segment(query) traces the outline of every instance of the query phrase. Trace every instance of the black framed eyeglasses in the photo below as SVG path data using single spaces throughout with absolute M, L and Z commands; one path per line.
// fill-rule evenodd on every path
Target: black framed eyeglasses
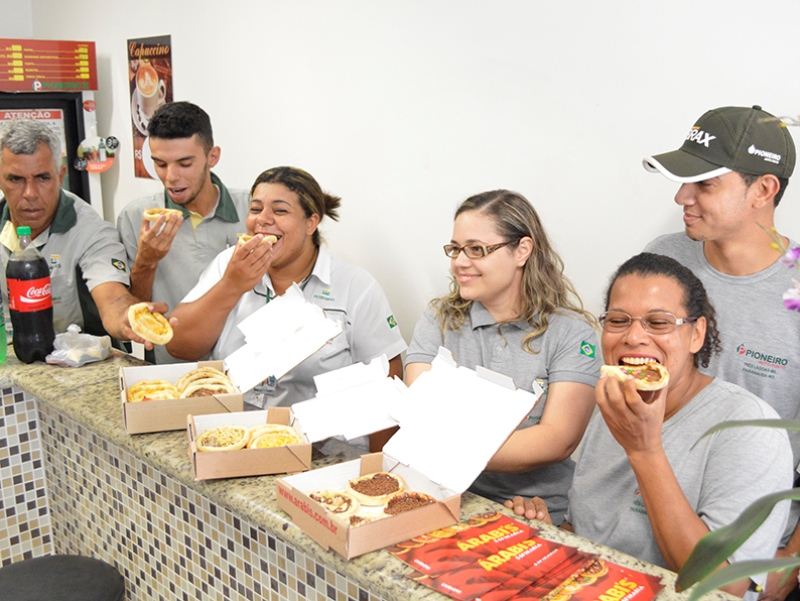
M 644 330 L 649 333 L 654 334 L 667 334 L 672 332 L 679 326 L 686 323 L 692 323 L 696 321 L 698 317 L 679 318 L 669 312 L 654 312 L 641 316 L 634 317 L 624 312 L 618 311 L 609 311 L 602 314 L 598 319 L 604 331 L 612 333 L 621 333 L 627 331 L 631 326 L 634 320 L 640 321 Z
M 514 240 L 492 245 L 485 245 L 471 244 L 460 246 L 453 244 L 447 244 L 443 246 L 445 254 L 450 258 L 455 259 L 463 251 L 468 258 L 473 259 L 478 259 L 486 256 L 499 249 L 515 242 Z

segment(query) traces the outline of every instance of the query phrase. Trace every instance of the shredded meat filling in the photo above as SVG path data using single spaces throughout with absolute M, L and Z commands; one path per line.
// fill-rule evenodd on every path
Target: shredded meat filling
M 370 496 L 378 496 L 386 494 L 390 494 L 399 490 L 399 484 L 393 477 L 382 474 L 376 474 L 369 478 L 355 482 L 351 485 L 353 489 L 362 494 Z
M 389 500 L 383 512 L 392 515 L 415 509 L 422 506 L 434 503 L 434 500 L 426 495 L 424 496 L 411 493 L 405 493 L 396 496 Z

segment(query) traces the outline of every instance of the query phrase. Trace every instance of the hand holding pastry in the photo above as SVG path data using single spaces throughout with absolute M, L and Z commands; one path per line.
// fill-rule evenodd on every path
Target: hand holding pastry
M 272 243 L 269 239 L 275 239 L 275 236 L 265 236 L 258 234 L 244 241 L 238 242 L 223 275 L 227 287 L 239 296 L 257 285 L 266 273 L 273 258 Z
M 169 321 L 160 313 L 150 310 L 151 303 L 144 302 L 131 305 L 128 309 L 127 316 L 132 330 L 139 336 L 147 341 L 157 344 L 163 345 L 168 343 L 172 339 L 173 333 L 172 327 Z
M 183 221 L 183 212 L 174 209 L 150 208 L 144 211 L 138 245 L 136 262 L 152 268 L 167 255 Z

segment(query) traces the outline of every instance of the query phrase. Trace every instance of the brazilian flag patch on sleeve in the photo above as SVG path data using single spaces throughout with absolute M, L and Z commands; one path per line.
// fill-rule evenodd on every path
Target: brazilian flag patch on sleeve
M 112 257 L 111 263 L 114 267 L 120 271 L 126 271 L 126 266 L 124 261 L 117 259 L 113 259 Z
M 387 319 L 387 322 L 391 330 L 392 329 L 398 326 L 394 316 L 390 315 Z
M 593 345 L 585 341 L 582 341 L 580 347 L 580 354 L 586 356 L 593 359 L 596 355 L 596 347 Z

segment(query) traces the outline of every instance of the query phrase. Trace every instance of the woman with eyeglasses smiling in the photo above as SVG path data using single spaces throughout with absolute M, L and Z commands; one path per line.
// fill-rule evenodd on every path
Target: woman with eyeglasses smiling
M 780 429 L 745 427 L 720 431 L 710 436 L 701 437 L 710 428 L 725 420 L 778 419 L 777 413 L 763 401 L 739 386 L 702 374 L 697 367 L 707 367 L 712 354 L 720 350 L 715 315 L 702 283 L 689 269 L 669 257 L 643 252 L 624 263 L 613 276 L 606 298 L 606 312 L 601 316 L 603 357 L 607 365 L 634 365 L 653 360 L 667 367 L 670 375 L 668 386 L 656 391 L 637 391 L 632 377 L 622 383 L 616 378 L 601 377 L 596 386 L 596 401 L 601 413 L 595 415 L 587 429 L 569 497 L 569 513 L 562 527 L 646 561 L 678 571 L 702 536 L 733 521 L 747 505 L 763 495 L 792 488 L 793 457 L 787 434 Z M 735 561 L 773 558 L 787 520 L 788 502 L 779 503 L 763 526 L 732 556 Z M 539 499 L 524 500 L 519 497 L 505 504 L 526 517 L 548 520 L 546 503 Z M 749 579 L 725 587 L 727 591 L 742 597 L 750 586 Z
M 503 189 L 479 194 L 464 201 L 456 211 L 452 240 L 443 248 L 450 261 L 452 277 L 449 295 L 434 300 L 416 326 L 406 359 L 406 382 L 410 384 L 429 368 L 441 345 L 452 351 L 458 364 L 473 369 L 479 365 L 513 378 L 517 387 L 531 392 L 536 381 L 547 391 L 532 413 L 495 456 L 470 490 L 501 503 L 515 495 L 537 495 L 546 498 L 557 512 L 564 513 L 574 466 L 570 456 L 580 441 L 594 407 L 593 388 L 599 373 L 600 362 L 597 351 L 593 317 L 584 310 L 580 300 L 563 272 L 563 263 L 552 247 L 533 205 L 520 195 Z

